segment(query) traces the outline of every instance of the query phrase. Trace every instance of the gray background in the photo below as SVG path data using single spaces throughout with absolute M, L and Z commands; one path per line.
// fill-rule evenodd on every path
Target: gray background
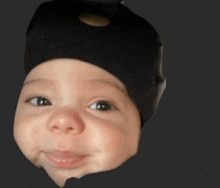
M 78 181 L 74 180 L 68 181 L 67 188 L 76 185 L 87 186 L 92 184 L 108 187 L 119 187 L 119 181 L 124 185 L 130 185 L 138 187 L 161 188 L 180 188 L 184 187 L 191 188 L 198 187 L 203 188 L 215 188 L 220 187 L 219 136 L 219 49 L 219 18 L 218 1 L 187 1 L 137 0 L 126 0 L 125 5 L 137 14 L 148 20 L 154 27 L 164 41 L 163 75 L 167 80 L 167 87 L 156 113 L 143 130 L 138 154 L 114 172 L 107 172 L 102 174 L 90 175 Z M 25 76 L 23 68 L 23 58 L 25 42 L 25 33 L 30 20 L 37 8 L 44 0 L 24 0 L 14 1 L 4 1 L 0 3 L 1 36 L 1 72 L 0 76 L 1 88 L 1 133 L 0 138 L 1 150 L 1 162 L 0 175 L 2 183 L 7 183 L 7 187 L 57 187 L 49 178 L 46 173 L 33 166 L 21 153 L 16 145 L 12 136 L 13 120 L 17 102 Z

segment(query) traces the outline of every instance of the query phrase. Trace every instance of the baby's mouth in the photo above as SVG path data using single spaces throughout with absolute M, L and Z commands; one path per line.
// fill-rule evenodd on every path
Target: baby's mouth
M 60 151 L 57 150 L 53 151 L 45 152 L 45 154 L 50 163 L 54 166 L 60 168 L 75 168 L 85 159 L 86 155 L 80 155 L 76 153 L 69 151 Z

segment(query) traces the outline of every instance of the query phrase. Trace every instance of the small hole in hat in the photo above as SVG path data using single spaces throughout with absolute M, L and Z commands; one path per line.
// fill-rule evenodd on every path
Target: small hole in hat
M 98 15 L 97 15 L 86 13 L 87 14 L 83 14 L 79 15 L 79 20 L 80 18 L 81 22 L 85 23 L 85 24 L 97 27 L 104 27 L 108 25 L 109 25 L 110 21 L 105 17 Z

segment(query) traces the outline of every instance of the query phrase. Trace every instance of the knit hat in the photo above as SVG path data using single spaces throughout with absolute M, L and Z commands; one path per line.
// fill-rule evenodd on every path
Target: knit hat
M 124 83 L 131 98 L 137 106 L 141 116 L 142 126 L 152 117 L 155 112 L 161 97 L 165 89 L 166 80 L 162 75 L 162 54 L 163 44 L 160 37 L 152 26 L 144 19 L 131 11 L 118 0 L 52 0 L 54 1 L 45 2 L 40 5 L 36 11 L 29 25 L 26 35 L 25 66 L 26 75 L 36 66 L 46 61 L 56 58 L 72 58 L 81 60 L 95 65 L 100 67 L 116 77 Z M 99 18 L 101 24 L 95 25 L 89 24 L 84 21 L 84 18 Z

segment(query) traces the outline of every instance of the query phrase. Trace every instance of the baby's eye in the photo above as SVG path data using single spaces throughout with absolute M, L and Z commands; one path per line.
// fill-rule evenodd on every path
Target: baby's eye
M 97 101 L 97 102 L 91 105 L 90 107 L 91 109 L 95 109 L 101 111 L 108 111 L 116 109 L 116 107 L 114 105 L 107 101 Z
M 41 97 L 33 97 L 35 98 L 28 99 L 27 102 L 31 102 L 32 105 L 37 106 L 42 106 L 51 105 L 50 101 L 45 98 Z

